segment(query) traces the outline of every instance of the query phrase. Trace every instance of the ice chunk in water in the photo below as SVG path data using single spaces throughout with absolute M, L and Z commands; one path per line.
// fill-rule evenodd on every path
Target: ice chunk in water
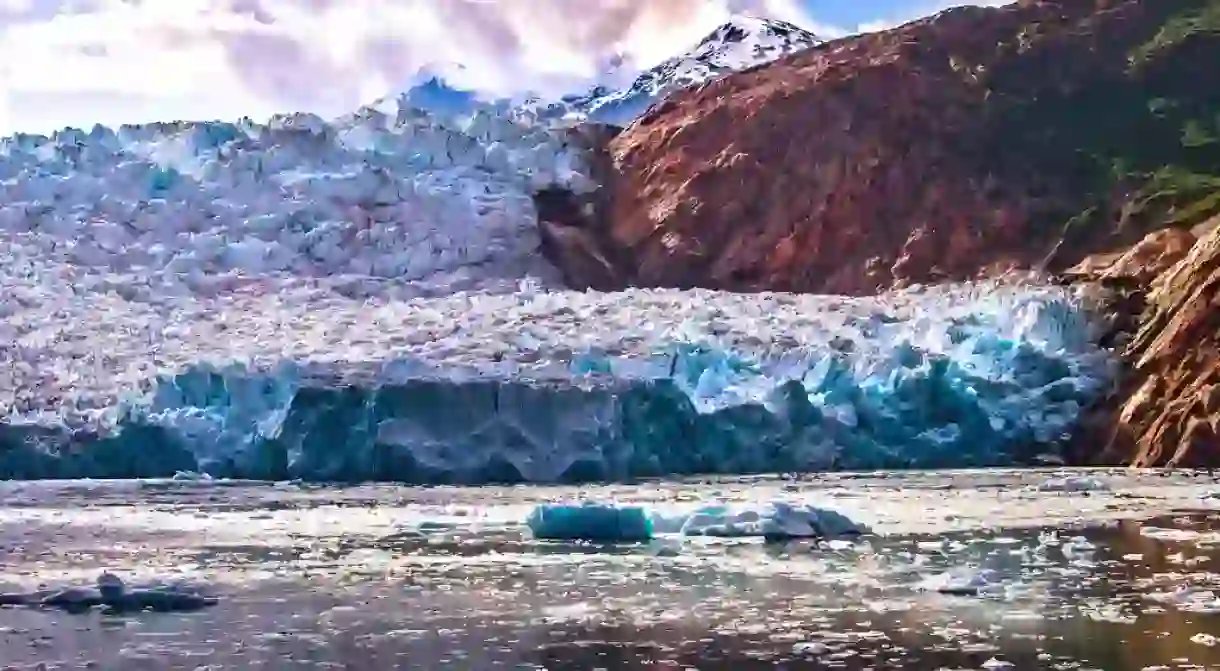
M 993 569 L 985 569 L 977 570 L 965 568 L 956 570 L 929 578 L 924 584 L 924 588 L 944 594 L 958 596 L 975 596 L 988 594 L 1003 590 L 1002 577 L 1000 573 Z
M 1094 477 L 1066 476 L 1049 479 L 1039 484 L 1037 490 L 1047 492 L 1081 492 L 1104 491 L 1110 488 L 1106 482 Z
M 527 523 L 535 538 L 553 540 L 583 540 L 599 542 L 637 542 L 650 540 L 652 536 L 652 522 L 645 510 L 639 507 L 624 507 L 586 502 L 582 504 L 545 504 L 537 506 L 529 516 Z
M 868 532 L 867 527 L 858 524 L 838 511 L 807 505 L 792 504 L 784 502 L 773 502 L 764 506 L 735 508 L 721 505 L 702 508 L 690 516 L 682 526 L 680 533 L 687 536 L 744 537 L 760 537 L 777 540 L 805 538 L 828 538 L 860 535 Z

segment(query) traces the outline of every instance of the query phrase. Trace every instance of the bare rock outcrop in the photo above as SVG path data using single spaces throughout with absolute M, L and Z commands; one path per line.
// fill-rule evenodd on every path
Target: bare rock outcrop
M 568 286 L 601 290 L 620 289 L 629 283 L 619 251 L 610 241 L 607 214 L 612 190 L 604 186 L 587 193 L 575 193 L 567 189 L 552 187 L 540 190 L 532 196 L 538 213 L 539 229 L 544 256 L 559 269 Z M 620 129 L 604 124 L 583 124 L 569 130 L 565 141 L 583 149 L 590 160 L 592 176 L 596 183 L 606 185 L 615 182 L 607 145 Z
M 1106 460 L 1141 466 L 1214 466 L 1220 462 L 1220 220 L 1215 222 L 1182 259 L 1151 281 L 1139 328 L 1124 354 L 1130 365 L 1130 373 L 1118 396 Z

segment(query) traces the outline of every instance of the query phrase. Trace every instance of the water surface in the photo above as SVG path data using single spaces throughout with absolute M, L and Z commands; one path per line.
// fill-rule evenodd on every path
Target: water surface
M 8 483 L 0 486 L 0 583 L 13 590 L 91 579 L 105 567 L 134 582 L 189 582 L 223 598 L 219 606 L 196 614 L 113 616 L 0 609 L 0 667 L 124 669 L 702 669 L 1071 669 L 1220 668 L 1220 599 L 1220 573 L 1220 487 L 1207 475 L 1101 472 L 1109 491 L 1074 493 L 1037 491 L 1045 472 L 993 471 L 820 476 L 796 480 L 750 478 L 577 488 L 412 488 L 381 485 L 343 488 L 291 484 L 143 482 Z M 670 509 L 717 501 L 794 500 L 827 503 L 874 527 L 877 533 L 858 542 L 764 544 L 760 539 L 658 539 L 648 544 L 609 546 L 536 542 L 521 525 L 534 503 L 583 494 Z M 982 576 L 980 595 L 950 596 L 936 592 L 937 585 Z

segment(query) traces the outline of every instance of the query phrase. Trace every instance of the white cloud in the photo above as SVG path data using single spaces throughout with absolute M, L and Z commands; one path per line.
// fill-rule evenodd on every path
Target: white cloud
M 421 67 L 431 65 L 461 84 L 502 93 L 528 88 L 554 92 L 594 78 L 611 55 L 622 52 L 633 65 L 645 67 L 692 44 L 735 11 L 748 11 L 796 22 L 832 38 L 844 31 L 818 24 L 803 9 L 801 0 L 0 0 L 0 86 L 0 130 L 44 131 L 65 125 L 108 124 L 179 118 L 263 117 L 279 111 L 303 110 L 338 115 L 408 82 Z

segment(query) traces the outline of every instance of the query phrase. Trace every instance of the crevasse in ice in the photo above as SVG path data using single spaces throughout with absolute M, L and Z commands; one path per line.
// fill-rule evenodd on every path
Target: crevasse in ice
M 992 283 L 911 290 L 873 298 L 635 290 L 611 294 L 531 291 L 495 295 L 459 294 L 425 300 L 375 302 L 332 296 L 298 305 L 271 294 L 230 295 L 167 314 L 108 293 L 59 306 L 74 335 L 105 351 L 108 362 L 88 362 L 65 355 L 40 367 L 17 365 L 14 386 L 31 391 L 0 437 L 0 474 L 10 477 L 169 476 L 180 470 L 243 478 L 389 479 L 413 482 L 545 481 L 626 478 L 694 473 L 739 473 L 857 468 L 974 466 L 1016 463 L 1052 446 L 1111 379 L 1111 361 L 1092 341 L 1089 319 L 1080 299 L 1064 288 Z M 77 323 L 71 310 L 108 315 L 105 323 Z

